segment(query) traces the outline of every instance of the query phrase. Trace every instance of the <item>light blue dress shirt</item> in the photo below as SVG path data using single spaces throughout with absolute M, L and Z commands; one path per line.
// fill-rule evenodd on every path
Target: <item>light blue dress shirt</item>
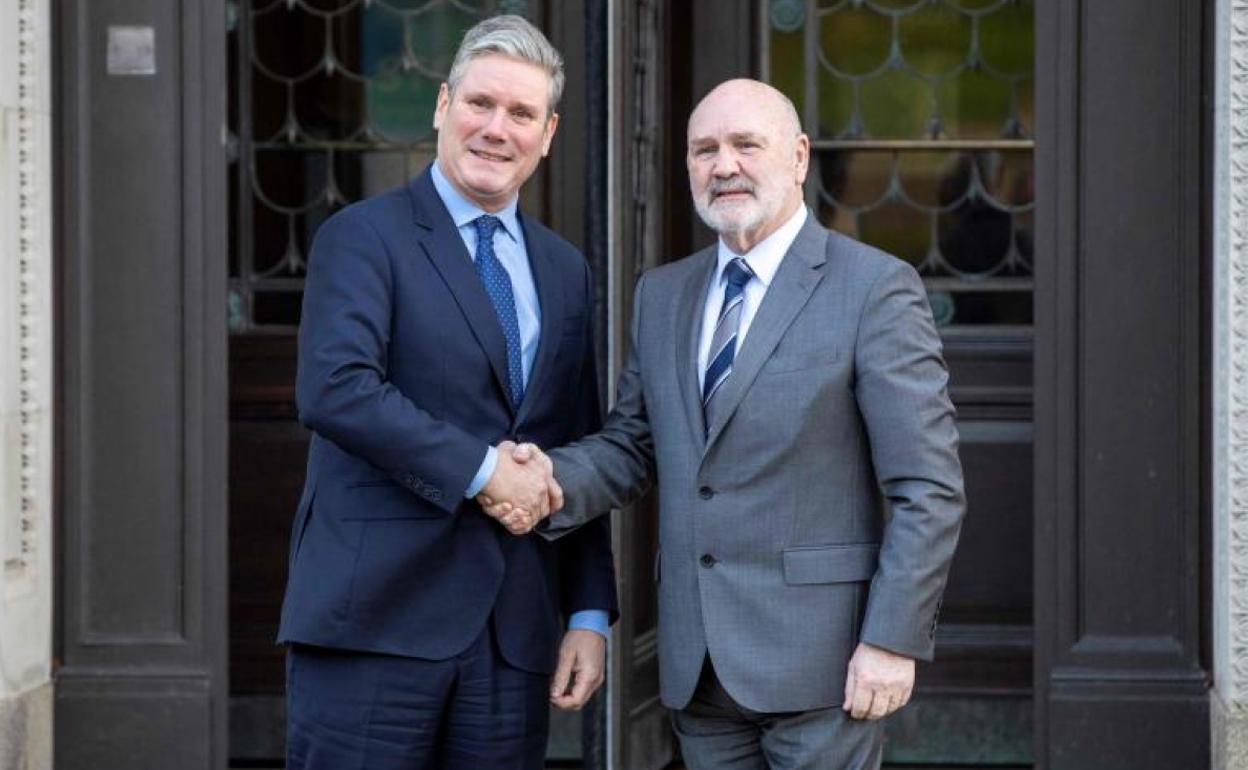
M 538 346 L 541 319 L 539 302 L 535 282 L 529 264 L 527 249 L 517 214 L 519 201 L 517 197 L 500 211 L 492 213 L 502 223 L 494 237 L 495 254 L 510 276 L 515 303 L 521 342 L 522 378 L 527 387 Z M 436 161 L 432 167 L 431 176 L 436 191 L 454 222 L 471 258 L 476 259 L 477 235 L 474 220 L 488 213 L 459 193 L 441 171 Z M 589 629 L 608 636 L 608 613 L 604 610 L 583 610 L 572 614 L 569 620 L 569 629 Z M 475 497 L 489 480 L 497 464 L 497 449 L 488 446 L 486 455 L 465 494 L 466 499 Z

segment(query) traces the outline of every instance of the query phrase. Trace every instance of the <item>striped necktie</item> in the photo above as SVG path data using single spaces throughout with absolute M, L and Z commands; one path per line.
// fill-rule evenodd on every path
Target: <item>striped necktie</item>
M 479 217 L 473 221 L 477 236 L 475 264 L 478 275 L 495 310 L 506 342 L 509 394 L 514 405 L 518 408 L 524 396 L 523 373 L 521 359 L 521 343 L 517 313 L 510 276 L 495 254 L 493 240 L 496 231 L 502 224 L 498 218 L 487 214 Z
M 705 373 L 702 398 L 706 426 L 708 430 L 713 421 L 716 396 L 730 375 L 737 345 L 737 337 L 744 300 L 744 287 L 754 275 L 743 258 L 736 257 L 726 266 L 723 274 L 726 281 L 723 301 L 713 335 L 708 358 L 709 362 Z

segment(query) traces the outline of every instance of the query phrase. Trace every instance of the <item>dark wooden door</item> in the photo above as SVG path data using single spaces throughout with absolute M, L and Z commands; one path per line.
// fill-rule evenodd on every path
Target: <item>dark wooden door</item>
M 1058 0 L 1037 4 L 1038 251 L 1049 256 L 1037 265 L 1036 353 L 1036 761 L 1041 768 L 1209 768 L 1209 610 L 1208 393 L 1210 223 L 1210 101 L 1206 98 L 1215 3 L 1183 0 Z
M 54 747 L 57 768 L 145 767 L 202 770 L 226 767 L 225 424 L 225 162 L 220 130 L 224 121 L 224 2 L 66 1 L 52 3 L 56 36 L 55 146 L 57 254 L 57 546 Z

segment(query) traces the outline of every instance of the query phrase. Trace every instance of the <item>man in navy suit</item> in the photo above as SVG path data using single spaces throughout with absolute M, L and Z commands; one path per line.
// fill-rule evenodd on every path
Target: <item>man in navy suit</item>
M 563 85 L 562 61 L 541 32 L 519 17 L 500 15 L 467 32 L 438 98 L 433 126 L 438 130 L 437 160 L 409 186 L 349 206 L 321 225 L 312 248 L 299 340 L 297 399 L 301 421 L 313 431 L 305 489 L 295 517 L 279 641 L 288 644 L 288 769 L 540 768 L 543 764 L 549 705 L 579 709 L 603 680 L 606 627 L 618 612 L 606 520 L 556 544 L 536 536 L 512 537 L 473 500 L 479 494 L 526 499 L 538 510 L 559 497 L 543 469 L 512 460 L 512 441 L 559 446 L 597 429 L 599 418 L 588 266 L 578 250 L 517 209 L 518 190 L 547 153 L 559 119 L 554 110 Z

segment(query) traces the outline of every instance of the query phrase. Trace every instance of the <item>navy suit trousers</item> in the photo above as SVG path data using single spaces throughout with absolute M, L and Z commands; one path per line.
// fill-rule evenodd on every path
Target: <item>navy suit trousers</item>
M 288 709 L 287 770 L 539 770 L 543 768 L 549 715 L 549 677 L 511 667 L 501 655 L 490 623 L 463 653 L 445 660 L 434 661 L 408 657 L 354 652 L 296 644 L 290 645 L 287 656 L 287 704 Z

